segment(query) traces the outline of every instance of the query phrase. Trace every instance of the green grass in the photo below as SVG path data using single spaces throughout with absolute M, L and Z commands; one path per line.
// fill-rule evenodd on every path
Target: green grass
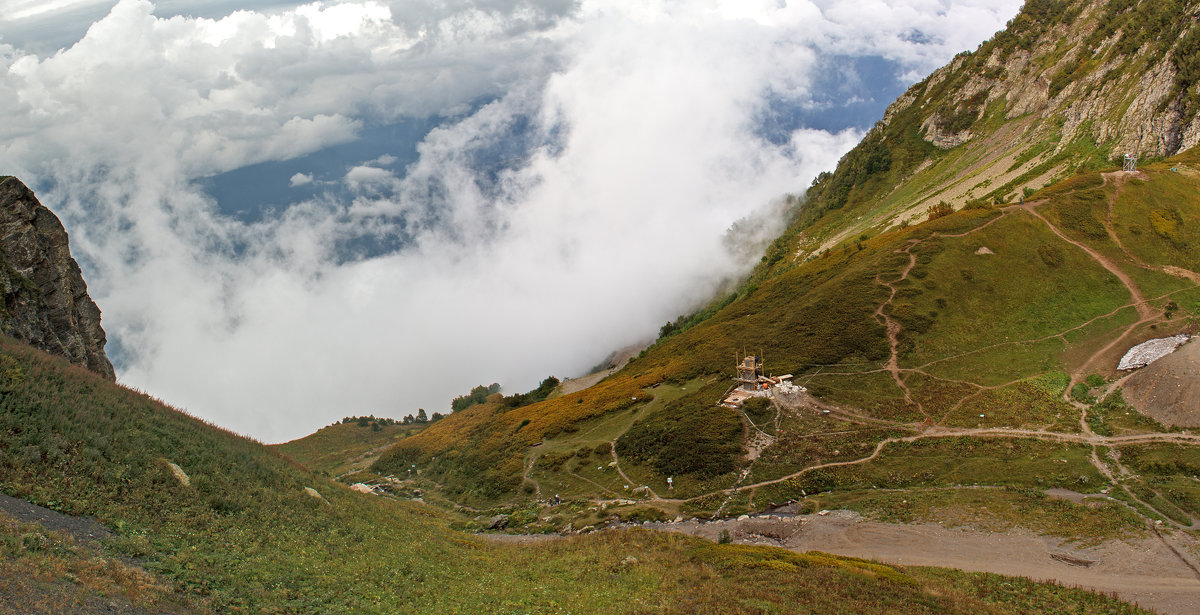
M 1089 504 L 1077 504 L 1066 500 L 1050 498 L 1040 490 L 1024 488 L 951 488 L 923 489 L 919 488 L 889 491 L 877 490 L 825 493 L 809 498 L 817 509 L 846 509 L 858 511 L 871 519 L 891 523 L 941 523 L 947 527 L 968 527 L 984 531 L 1007 532 L 1015 528 L 1022 528 L 1041 534 L 1093 543 L 1105 540 L 1130 538 L 1147 534 L 1144 521 L 1122 504 L 1097 499 Z
M 889 444 L 877 458 L 866 463 L 813 470 L 798 477 L 759 489 L 770 500 L 781 501 L 822 492 L 866 489 L 967 486 L 981 485 L 1038 488 L 1064 487 L 1084 492 L 1093 492 L 1103 487 L 1104 479 L 1089 461 L 1090 449 L 1079 446 L 1020 439 L 955 437 L 951 438 L 935 438 Z
M 382 451 L 381 449 L 423 430 L 426 426 L 421 424 L 406 425 L 398 424 L 381 426 L 378 431 L 350 422 L 327 426 L 308 436 L 278 445 L 273 447 L 311 470 L 333 476 L 368 467 Z
M 1062 432 L 1079 431 L 1078 410 L 1061 399 L 1066 383 L 1066 374 L 1052 374 L 1002 387 L 982 391 L 942 418 L 941 422 L 947 426 L 970 427 L 1008 427 L 1032 429 L 1046 429 Z
M 1200 199 L 1197 192 L 1198 181 L 1190 176 L 1156 168 L 1145 170 L 1152 177 L 1150 182 L 1130 180 L 1116 202 L 1115 211 L 1120 223 L 1114 228 L 1123 245 L 1137 258 L 1152 265 L 1176 265 L 1196 271 L 1200 269 Z
M 1167 432 L 1172 430 L 1157 421 L 1139 412 L 1124 401 L 1121 391 L 1117 389 L 1088 410 L 1089 421 L 1094 421 L 1091 428 L 1098 433 L 1103 433 L 1107 432 L 1116 435 L 1130 433 Z
M 33 523 L 22 523 L 0 512 L 0 597 L 0 608 L 19 606 L 23 610 L 47 613 L 74 612 L 83 605 L 95 608 L 120 602 L 151 612 L 187 613 L 207 611 L 202 601 L 179 595 L 170 582 L 131 563 L 107 556 L 101 551 L 79 545 L 70 537 Z
M 936 314 L 925 333 L 905 335 L 911 349 L 903 357 L 905 365 L 918 365 L 1000 343 L 1038 339 L 1053 335 L 1118 308 L 1130 296 L 1117 279 L 1079 250 L 1057 238 L 1041 221 L 1019 212 L 965 237 L 932 239 L 915 248 L 919 261 L 913 275 L 925 275 L 912 283 L 913 292 L 904 298 L 917 314 Z M 1059 266 L 1049 266 L 1039 257 L 1038 248 L 1044 245 L 1058 246 L 1064 258 Z M 988 327 L 978 326 L 979 315 L 988 314 Z M 974 253 L 984 246 L 995 253 L 981 256 Z
M 0 398 L 0 490 L 66 513 L 92 516 L 119 532 L 102 561 L 35 527 L 7 523 L 0 531 L 1 567 L 39 583 L 84 583 L 91 595 L 132 595 L 144 605 L 169 606 L 183 600 L 223 613 L 260 612 L 316 613 L 475 612 L 503 613 L 630 612 L 720 613 L 801 608 L 825 613 L 843 607 L 867 613 L 1019 612 L 1034 600 L 1100 605 L 1109 610 L 1135 611 L 1109 598 L 1048 585 L 1030 585 L 1027 593 L 996 602 L 994 594 L 972 590 L 976 577 L 962 573 L 920 570 L 913 576 L 903 569 L 846 558 L 713 543 L 680 535 L 634 531 L 600 533 L 526 546 L 499 544 L 451 530 L 448 515 L 422 505 L 363 495 L 306 471 L 261 444 L 218 429 L 24 345 L 0 337 L 0 350 L 24 376 Z M 149 575 L 109 563 L 116 553 L 140 558 Z M 166 460 L 179 464 L 191 478 L 188 486 L 171 476 Z M 321 491 L 322 501 L 306 495 L 305 485 Z

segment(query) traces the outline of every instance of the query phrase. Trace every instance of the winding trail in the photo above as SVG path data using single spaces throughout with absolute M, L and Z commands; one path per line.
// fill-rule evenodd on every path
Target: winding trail
M 901 389 L 906 403 L 916 406 L 918 410 L 928 421 L 932 420 L 920 402 L 914 400 L 908 387 L 901 375 L 899 364 L 899 335 L 902 329 L 902 325 L 888 314 L 888 309 L 892 304 L 898 292 L 896 284 L 905 280 L 917 263 L 916 255 L 911 253 L 911 249 L 922 242 L 918 239 L 909 240 L 908 246 L 895 252 L 908 255 L 908 262 L 896 280 L 885 282 L 878 273 L 875 278 L 876 283 L 889 289 L 889 297 L 875 309 L 874 316 L 879 322 L 885 326 L 890 349 L 888 360 L 883 368 L 890 373 L 895 384 Z

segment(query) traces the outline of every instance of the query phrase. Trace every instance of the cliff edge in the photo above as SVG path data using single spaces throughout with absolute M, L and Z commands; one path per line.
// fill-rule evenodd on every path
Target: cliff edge
M 70 254 L 67 234 L 59 219 L 38 201 L 32 191 L 16 178 L 4 177 L 0 182 L 0 332 L 61 357 L 114 381 L 116 372 L 104 351 L 106 336 L 100 324 L 101 312 L 89 295 L 79 267 Z

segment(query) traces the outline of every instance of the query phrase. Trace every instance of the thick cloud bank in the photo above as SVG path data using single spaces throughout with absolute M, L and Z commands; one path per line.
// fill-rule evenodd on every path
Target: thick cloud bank
M 578 373 L 618 346 L 653 336 L 661 323 L 694 306 L 749 266 L 723 246 L 731 223 L 749 217 L 775 229 L 779 197 L 802 189 L 862 136 L 856 127 L 832 133 L 793 125 L 780 139 L 763 136 L 764 114 L 820 104 L 830 93 L 814 91 L 818 68 L 836 57 L 876 56 L 899 67 L 895 79 L 911 81 L 989 36 L 1017 11 L 1019 0 L 582 2 L 555 0 L 480 0 L 476 2 L 332 2 L 230 14 L 224 18 L 158 17 L 147 0 L 120 0 L 71 47 L 47 56 L 0 44 L 0 172 L 22 176 L 64 218 L 109 332 L 121 379 L 226 427 L 271 441 L 297 437 L 346 414 L 397 415 L 446 408 L 449 398 L 481 382 L 502 381 L 510 391 L 532 388 L 545 375 Z M 317 194 L 250 222 L 223 215 L 200 180 L 257 163 L 292 159 L 353 142 L 391 122 L 440 117 L 407 167 L 388 155 L 346 161 L 344 174 L 330 180 L 301 167 L 270 181 Z

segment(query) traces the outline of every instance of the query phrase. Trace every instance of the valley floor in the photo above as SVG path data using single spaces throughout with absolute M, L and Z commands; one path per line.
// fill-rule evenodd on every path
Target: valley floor
M 736 543 L 777 545 L 799 552 L 818 551 L 899 565 L 951 567 L 971 572 L 990 572 L 1112 593 L 1125 600 L 1161 613 L 1182 615 L 1200 612 L 1200 577 L 1191 561 L 1185 561 L 1175 549 L 1157 537 L 1109 541 L 1087 547 L 1022 530 L 998 533 L 962 528 L 950 528 L 937 524 L 895 524 L 867 521 L 851 511 L 832 511 L 829 515 L 769 516 L 706 522 L 695 519 L 677 523 L 645 523 L 643 527 L 683 533 L 716 540 L 727 531 Z M 1187 536 L 1185 548 L 1197 546 L 1195 539 Z

